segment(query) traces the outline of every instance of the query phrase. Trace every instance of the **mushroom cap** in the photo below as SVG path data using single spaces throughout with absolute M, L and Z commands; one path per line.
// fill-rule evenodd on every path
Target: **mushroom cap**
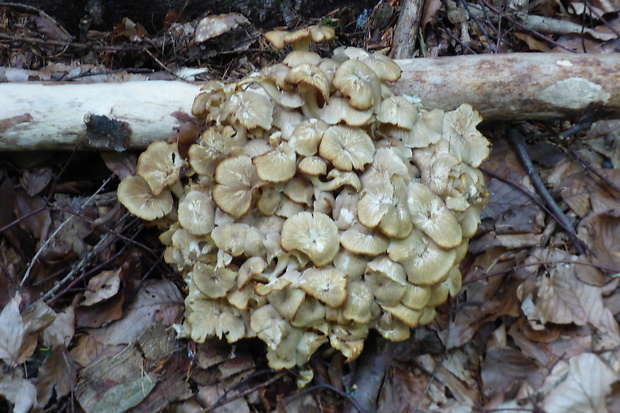
M 364 63 L 375 72 L 381 81 L 396 82 L 401 76 L 402 72 L 400 66 L 391 58 L 379 52 L 375 52 L 366 56 L 355 57 L 359 60 Z
M 312 118 L 310 119 L 306 119 L 296 126 L 289 140 L 289 145 L 299 154 L 305 156 L 312 156 L 316 154 L 323 134 L 329 127 L 327 123 L 320 119 Z
M 330 87 L 329 81 L 325 73 L 315 65 L 307 63 L 302 63 L 292 68 L 286 76 L 285 81 L 293 85 L 297 85 L 299 91 L 306 91 L 313 90 L 319 92 L 325 102 L 329 101 Z
M 462 241 L 462 230 L 455 216 L 446 206 L 443 200 L 423 184 L 412 182 L 407 186 L 407 203 L 411 220 L 416 227 L 420 229 L 442 248 L 452 248 L 458 246 Z
M 276 350 L 280 344 L 291 331 L 291 327 L 289 323 L 281 317 L 274 307 L 268 304 L 254 310 L 250 316 L 250 327 L 256 334 L 259 338 L 267 344 L 269 348 Z
M 407 182 L 410 182 L 409 169 L 401 157 L 397 149 L 389 147 L 377 147 L 371 165 L 366 168 L 360 179 L 363 187 L 368 188 L 376 186 L 383 186 L 387 182 L 391 182 L 394 176 L 399 176 Z
M 324 267 L 322 268 L 309 268 L 304 271 L 301 276 L 296 282 L 296 286 L 323 303 L 335 308 L 341 307 L 345 302 L 347 295 L 347 275 L 333 267 Z
M 401 240 L 392 240 L 387 251 L 388 255 L 392 260 L 402 264 L 406 272 L 408 280 L 411 284 L 423 286 L 436 284 L 445 280 L 449 271 L 455 263 L 456 253 L 455 249 L 445 250 L 439 247 L 434 241 L 417 229 L 414 229 L 410 235 L 406 238 Z
M 274 291 L 267 296 L 270 304 L 286 319 L 290 321 L 294 319 L 296 313 L 306 297 L 306 292 L 302 289 L 290 287 L 279 291 Z
M 379 304 L 390 306 L 395 305 L 400 302 L 406 291 L 407 281 L 407 276 L 404 268 L 400 265 L 390 260 L 387 256 L 383 255 L 367 263 L 367 269 L 364 278 L 369 287 Z
M 166 189 L 161 191 L 159 195 L 155 196 L 145 179 L 137 175 L 135 176 L 128 176 L 120 182 L 117 191 L 118 200 L 133 214 L 145 220 L 150 221 L 160 218 L 167 214 L 172 210 L 173 204 L 173 199 L 170 191 Z
M 202 134 L 200 140 L 201 144 L 192 144 L 188 150 L 189 162 L 194 171 L 201 175 L 213 177 L 218 163 L 228 157 L 241 154 L 242 148 L 232 136 L 234 132 L 233 128 L 227 127 L 222 129 L 215 127 L 211 127 Z
M 222 300 L 200 299 L 196 299 L 190 296 L 186 301 L 186 322 L 191 328 L 191 339 L 199 343 L 203 343 L 207 337 L 216 336 L 220 338 L 226 337 L 227 341 L 231 343 L 237 341 L 243 337 L 246 329 L 245 324 L 239 315 L 239 311 L 232 307 Z
M 393 306 L 382 306 L 382 309 L 403 322 L 410 327 L 415 327 L 418 325 L 419 321 L 422 316 L 423 312 L 422 310 L 413 310 L 407 307 L 402 304 L 397 304 Z
M 366 132 L 360 129 L 356 129 L 345 126 L 336 125 L 330 127 L 324 132 L 323 137 L 319 146 L 319 153 L 323 158 L 332 162 L 335 167 L 343 171 L 350 171 L 354 169 L 362 170 L 366 164 L 372 162 L 375 149 L 373 142 Z
M 311 183 L 306 179 L 302 177 L 294 177 L 287 182 L 284 188 L 283 193 L 289 198 L 296 203 L 303 204 L 308 206 L 312 205 L 312 200 L 314 189 Z
M 395 127 L 383 127 L 382 131 L 388 135 L 400 139 L 408 148 L 424 148 L 439 141 L 442 136 L 444 115 L 444 111 L 435 108 L 434 110 L 422 113 L 411 130 L 402 129 Z
M 283 61 L 283 64 L 291 68 L 294 68 L 300 65 L 305 64 L 309 64 L 315 66 L 319 64 L 322 59 L 320 55 L 316 53 L 304 50 L 294 50 L 287 54 L 287 55 Z
M 296 214 L 286 220 L 283 225 L 281 235 L 281 247 L 286 251 L 296 250 L 303 253 L 317 266 L 323 266 L 331 262 L 338 252 L 339 246 L 338 230 L 334 221 L 328 215 L 318 212 L 312 213 L 303 211 Z
M 327 162 L 322 158 L 318 156 L 307 156 L 299 162 L 298 168 L 301 173 L 314 177 L 317 177 L 321 175 L 325 175 L 327 172 Z
M 377 120 L 385 124 L 389 124 L 407 130 L 411 130 L 418 119 L 418 112 L 414 105 L 408 100 L 400 96 L 392 96 L 381 101 L 377 115 Z
M 373 321 L 373 327 L 386 339 L 395 342 L 407 340 L 410 336 L 410 327 L 388 312 L 382 314 L 379 318 Z
M 237 277 L 237 273 L 227 268 L 215 268 L 214 266 L 200 262 L 197 262 L 190 273 L 191 279 L 201 292 L 212 299 L 225 297 L 235 284 Z
M 463 161 L 473 167 L 479 167 L 484 160 L 490 155 L 490 142 L 475 128 L 482 120 L 481 115 L 468 104 L 463 104 L 455 110 L 446 113 L 443 119 L 443 132 L 444 138 L 450 143 L 451 147 L 460 157 Z
M 377 227 L 385 215 L 388 211 L 389 207 L 392 203 L 393 188 L 391 184 L 387 185 L 381 186 L 377 185 L 363 190 L 360 195 L 360 199 L 357 205 L 357 215 L 360 223 L 369 228 L 373 228 Z
M 385 253 L 389 244 L 389 240 L 384 236 L 358 223 L 356 223 L 348 229 L 343 232 L 340 237 L 340 242 L 343 247 L 352 253 L 376 256 Z
M 226 159 L 219 164 L 215 173 L 215 180 L 217 184 L 213 190 L 212 196 L 217 205 L 225 212 L 235 217 L 240 217 L 246 214 L 250 209 L 254 190 L 260 181 L 254 164 L 249 156 L 241 155 Z
M 247 129 L 253 129 L 259 127 L 265 130 L 271 129 L 273 118 L 273 104 L 267 96 L 250 90 L 246 90 L 237 92 L 228 98 L 224 103 L 221 110 L 221 114 L 222 118 L 231 122 L 237 122 Z
M 244 254 L 249 257 L 256 256 L 264 257 L 266 252 L 263 243 L 264 234 L 259 231 L 255 228 L 243 223 L 232 222 L 216 226 L 212 231 L 211 236 L 216 245 L 219 249 L 228 253 L 234 257 Z
M 371 320 L 372 316 L 371 312 L 374 296 L 365 281 L 358 279 L 359 280 L 349 281 L 347 289 L 347 298 L 343 310 L 343 316 L 347 319 L 359 323 L 367 323 Z
M 343 123 L 353 127 L 363 126 L 369 124 L 373 120 L 374 113 L 371 107 L 365 110 L 358 110 L 349 104 L 349 103 L 345 98 L 337 96 L 332 96 L 329 102 L 322 107 L 320 111 L 320 118 L 324 120 L 327 124 L 333 125 Z
M 195 235 L 204 235 L 209 233 L 214 229 L 215 208 L 215 204 L 211 196 L 204 192 L 197 190 L 190 190 L 183 199 L 179 202 L 178 211 L 178 217 L 179 223 L 191 233 Z
M 365 64 L 357 60 L 347 60 L 340 65 L 336 72 L 332 83 L 342 94 L 355 109 L 362 110 L 366 110 L 379 104 L 381 100 L 381 81 L 374 71 Z
M 289 180 L 295 175 L 296 169 L 296 152 L 291 148 L 287 142 L 281 142 L 277 147 L 261 155 L 254 157 L 252 161 L 256 167 L 257 174 L 263 181 L 274 182 L 284 182 Z
M 427 306 L 431 299 L 432 291 L 430 287 L 426 286 L 420 286 L 408 284 L 406 288 L 406 291 L 401 301 L 402 304 L 411 309 L 416 310 L 423 310 Z
M 136 174 L 143 177 L 150 187 L 153 194 L 158 195 L 167 187 L 171 186 L 178 181 L 181 168 L 183 165 L 183 161 L 179 153 L 176 143 L 171 144 L 161 141 L 151 143 L 146 150 L 139 156 L 136 170 Z
M 341 249 L 338 254 L 334 257 L 333 262 L 334 266 L 342 272 L 347 274 L 349 280 L 353 280 L 360 279 L 365 272 L 369 257 L 365 257 L 360 255 L 354 254 L 345 249 Z
M 307 294 L 304 300 L 296 312 L 295 317 L 291 322 L 292 325 L 296 327 L 310 327 L 320 329 L 321 324 L 326 324 L 325 320 L 326 314 L 326 307 L 318 300 Z

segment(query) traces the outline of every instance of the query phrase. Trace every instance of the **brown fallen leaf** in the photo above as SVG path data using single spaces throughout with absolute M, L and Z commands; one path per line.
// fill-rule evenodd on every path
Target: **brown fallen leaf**
M 120 275 L 121 271 L 121 267 L 116 270 L 109 270 L 101 272 L 90 279 L 86 290 L 84 294 L 84 301 L 79 305 L 84 306 L 89 306 L 111 298 L 118 293 L 121 283 Z
M 60 345 L 53 348 L 50 355 L 43 363 L 39 369 L 36 385 L 37 389 L 37 400 L 40 405 L 46 405 L 52 396 L 54 390 L 58 398 L 65 396 L 71 392 L 75 386 L 77 373 L 77 368 L 70 353 L 64 345 Z
M 7 365 L 12 366 L 17 364 L 19 357 L 19 352 L 24 334 L 24 324 L 19 309 L 20 298 L 18 293 L 3 309 L 0 315 L 0 357 Z
M 559 362 L 546 379 L 543 387 L 551 389 L 543 401 L 544 411 L 548 413 L 562 413 L 566 412 L 597 413 L 607 412 L 605 398 L 611 391 L 611 385 L 618 381 L 618 375 L 612 369 L 597 356 L 591 353 L 586 353 L 573 357 L 567 362 Z
M 149 327 L 158 322 L 168 326 L 176 322 L 184 311 L 183 298 L 175 284 L 168 280 L 147 280 L 142 287 L 135 298 L 129 305 L 120 319 L 103 328 L 91 329 L 87 330 L 90 335 L 98 341 L 104 344 L 111 345 L 132 343 Z

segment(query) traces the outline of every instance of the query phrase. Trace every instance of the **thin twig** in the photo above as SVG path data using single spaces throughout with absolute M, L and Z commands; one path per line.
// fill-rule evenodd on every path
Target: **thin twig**
M 26 281 L 29 277 L 31 272 L 39 258 L 49 244 L 65 227 L 75 217 L 71 216 L 61 223 L 58 227 L 42 244 L 33 257 L 20 283 L 20 287 L 23 286 Z M 85 209 L 113 178 L 113 174 L 105 180 L 102 184 L 86 201 L 79 210 L 79 213 Z
M 325 389 L 330 390 L 344 398 L 350 401 L 353 406 L 360 413 L 369 413 L 358 404 L 358 403 L 352 396 L 352 395 L 340 390 L 333 386 L 329 384 L 325 383 L 321 383 L 307 388 L 294 395 L 288 397 L 285 402 L 284 407 L 294 400 L 305 395 L 318 390 Z
M 552 213 L 552 217 L 565 229 L 579 254 L 583 254 L 589 249 L 581 239 L 579 239 L 571 223 L 568 218 L 557 204 L 545 186 L 537 172 L 535 167 L 529 155 L 522 135 L 515 129 L 515 128 L 511 128 L 508 132 L 508 139 L 511 143 L 517 155 L 526 169 L 531 181 L 537 192 Z
M 233 401 L 249 395 L 250 394 L 259 389 L 264 388 L 275 382 L 289 373 L 287 370 L 283 370 L 270 379 L 262 383 L 260 383 L 234 396 L 232 396 L 223 400 L 219 400 L 213 405 L 203 411 L 207 413 L 212 412 L 217 408 L 227 404 Z
M 463 281 L 463 286 L 471 284 L 475 282 L 506 274 L 521 269 L 532 266 L 560 264 L 572 264 L 592 267 L 608 273 L 619 274 L 620 270 L 588 262 L 565 260 L 555 260 L 551 261 L 540 261 L 531 263 L 521 264 L 508 268 L 508 269 L 485 274 L 481 276 L 469 279 Z

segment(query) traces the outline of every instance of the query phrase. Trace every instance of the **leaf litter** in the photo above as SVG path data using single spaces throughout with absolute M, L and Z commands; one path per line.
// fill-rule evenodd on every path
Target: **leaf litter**
M 45 411 L 174 411 L 235 411 L 342 411 L 350 390 L 347 379 L 355 368 L 330 351 L 319 352 L 310 365 L 315 375 L 308 387 L 315 391 L 296 390 L 296 381 L 303 381 L 303 371 L 271 372 L 254 340 L 231 346 L 213 339 L 199 345 L 175 339 L 174 327 L 183 311 L 183 283 L 163 263 L 155 233 L 124 213 L 115 199 L 115 183 L 135 170 L 136 155 L 107 153 L 101 159 L 91 156 L 10 155 L 1 173 L 0 194 L 0 357 L 3 373 L 0 378 L 0 406 L 10 406 L 14 412 Z M 599 121 L 572 142 L 539 138 L 561 150 L 547 152 L 534 140 L 538 173 L 591 251 L 580 256 L 564 232 L 526 192 L 536 194 L 527 174 L 510 147 L 495 132 L 494 151 L 485 165 L 490 200 L 477 236 L 461 269 L 465 283 L 460 295 L 440 308 L 435 323 L 417 330 L 396 355 L 382 385 L 377 404 L 379 412 L 433 411 L 438 412 L 504 411 L 593 412 L 620 410 L 619 358 L 620 270 L 620 192 L 620 141 L 618 120 Z M 485 0 L 476 5 L 489 16 L 480 21 L 470 3 L 426 1 L 419 54 L 428 56 L 522 50 L 566 53 L 566 49 L 600 53 L 616 51 L 619 21 L 610 2 L 537 2 L 528 10 L 509 10 L 498 14 Z M 521 25 L 505 26 L 520 13 L 564 22 L 563 32 L 543 37 Z M 117 42 L 134 42 L 147 34 L 126 19 L 113 33 Z M 376 49 L 390 45 L 390 28 L 377 37 L 368 23 L 367 39 L 348 38 Z M 555 136 L 568 124 L 531 125 L 534 134 Z M 75 67 L 57 64 L 46 69 L 48 78 L 56 69 L 67 73 Z M 584 16 L 596 23 L 576 32 Z M 38 31 L 50 34 L 51 22 L 44 20 Z M 30 52 L 25 49 L 15 55 L 27 61 Z M 542 24 L 537 31 L 552 30 Z M 580 157 L 570 154 L 569 144 Z

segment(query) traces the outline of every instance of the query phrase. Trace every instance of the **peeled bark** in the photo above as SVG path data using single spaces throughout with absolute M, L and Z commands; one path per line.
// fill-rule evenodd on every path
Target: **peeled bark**
M 620 55 L 534 54 L 508 54 L 449 57 L 432 59 L 411 59 L 397 61 L 403 70 L 402 78 L 392 86 L 396 93 L 409 95 L 420 100 L 425 107 L 451 110 L 463 103 L 468 103 L 481 112 L 485 120 L 536 120 L 577 118 L 591 110 L 596 110 L 599 117 L 620 117 Z M 47 149 L 72 149 L 79 143 L 83 149 L 110 148 L 143 148 L 150 142 L 163 139 L 190 114 L 192 102 L 201 85 L 182 82 L 149 81 L 141 82 L 95 84 L 39 83 L 0 83 L 0 150 Z M 88 114 L 107 117 L 103 118 L 91 117 L 88 129 L 84 119 Z M 105 139 L 117 140 L 106 145 Z

